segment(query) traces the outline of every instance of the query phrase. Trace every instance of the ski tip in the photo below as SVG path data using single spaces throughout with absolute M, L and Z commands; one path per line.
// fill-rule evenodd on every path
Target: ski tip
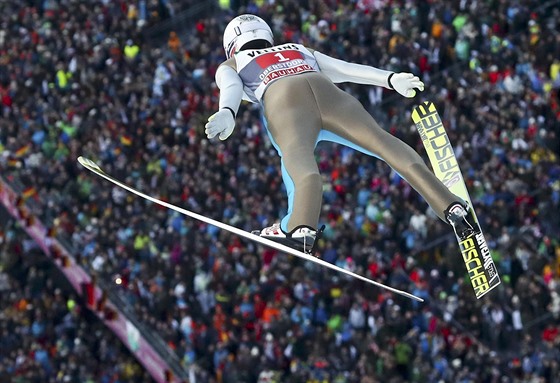
M 101 168 L 94 162 L 82 156 L 79 156 L 78 159 L 77 159 L 80 164 L 90 170 L 101 172 Z

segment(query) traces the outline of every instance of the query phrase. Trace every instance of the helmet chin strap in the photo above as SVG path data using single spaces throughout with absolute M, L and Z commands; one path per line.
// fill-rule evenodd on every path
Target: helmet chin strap
M 231 46 L 226 53 L 226 56 L 228 59 L 232 57 L 235 52 L 235 45 L 233 41 L 231 45 Z

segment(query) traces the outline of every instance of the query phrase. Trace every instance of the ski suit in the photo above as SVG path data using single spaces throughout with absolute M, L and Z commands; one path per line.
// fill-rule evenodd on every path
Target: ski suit
M 288 196 L 288 212 L 281 222 L 282 229 L 286 232 L 301 224 L 317 228 L 322 204 L 322 180 L 314 154 L 317 143 L 324 140 L 338 143 L 383 160 L 404 178 L 427 202 L 441 219 L 445 220 L 444 211 L 451 203 L 459 201 L 435 176 L 416 152 L 404 142 L 382 129 L 357 99 L 337 87 L 330 78 L 323 74 L 312 51 L 299 44 L 285 44 L 270 48 L 240 51 L 221 65 L 228 65 L 237 72 L 243 83 L 244 99 L 262 105 L 268 134 L 281 159 L 281 169 Z

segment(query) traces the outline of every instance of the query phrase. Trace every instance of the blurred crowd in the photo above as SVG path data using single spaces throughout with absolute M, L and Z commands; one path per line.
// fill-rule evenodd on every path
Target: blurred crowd
M 519 382 L 559 382 L 560 370 L 560 224 L 559 220 L 560 188 L 560 2 L 535 0 L 487 1 L 270 1 L 240 2 L 239 9 L 215 13 L 169 34 L 169 39 L 159 44 L 148 43 L 146 29 L 157 22 L 167 1 L 59 1 L 1 3 L 0 8 L 0 101 L 0 168 L 3 175 L 18 178 L 24 196 L 47 227 L 70 243 L 83 267 L 102 278 L 120 281 L 114 286 L 180 357 L 185 368 L 195 366 L 196 382 Z M 425 153 L 409 114 L 414 105 L 425 99 L 435 102 L 453 144 L 494 259 L 503 278 L 501 287 L 476 301 L 450 228 L 438 219 L 416 192 L 384 163 L 345 148 L 321 144 L 316 157 L 325 181 L 321 222 L 327 226 L 318 253 L 325 260 L 425 298 L 426 304 L 413 302 L 274 251 L 260 247 L 218 229 L 148 203 L 82 170 L 75 160 L 81 154 L 96 161 L 108 173 L 153 196 L 249 231 L 272 224 L 286 212 L 286 199 L 277 156 L 264 131 L 259 109 L 245 103 L 239 111 L 236 132 L 225 142 L 206 140 L 203 123 L 217 108 L 216 68 L 224 59 L 221 38 L 225 23 L 241 12 L 257 13 L 271 24 L 278 43 L 292 40 L 339 58 L 392 70 L 418 73 L 428 88 L 412 101 L 380 88 L 344 84 L 340 87 L 356 96 L 386 129 Z M 27 271 L 8 281 L 15 288 L 31 274 Z M 186 9 L 192 2 L 177 1 L 171 12 Z M 1 360 L 7 372 L 14 368 L 15 358 Z
M 25 233 L 4 216 L 5 220 L 0 230 L 0 381 L 4 383 L 45 383 L 66 382 L 71 383 L 152 382 L 151 378 L 116 337 L 88 310 L 69 284 L 65 283 L 64 277 Z

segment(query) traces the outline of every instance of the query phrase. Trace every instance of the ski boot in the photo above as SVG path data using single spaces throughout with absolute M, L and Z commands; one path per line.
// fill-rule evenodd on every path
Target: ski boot
M 271 226 L 265 228 L 260 231 L 253 231 L 252 233 L 271 240 L 280 243 L 307 254 L 314 255 L 317 249 L 317 244 L 325 227 L 324 224 L 318 231 L 309 226 L 303 225 L 298 226 L 289 232 L 286 232 L 282 230 L 279 223 L 276 223 Z
M 474 221 L 472 214 L 469 214 L 468 207 L 458 202 L 454 202 L 444 212 L 447 222 L 452 226 L 454 231 L 456 235 L 460 240 L 464 240 L 477 233 L 480 232 L 478 225 Z

